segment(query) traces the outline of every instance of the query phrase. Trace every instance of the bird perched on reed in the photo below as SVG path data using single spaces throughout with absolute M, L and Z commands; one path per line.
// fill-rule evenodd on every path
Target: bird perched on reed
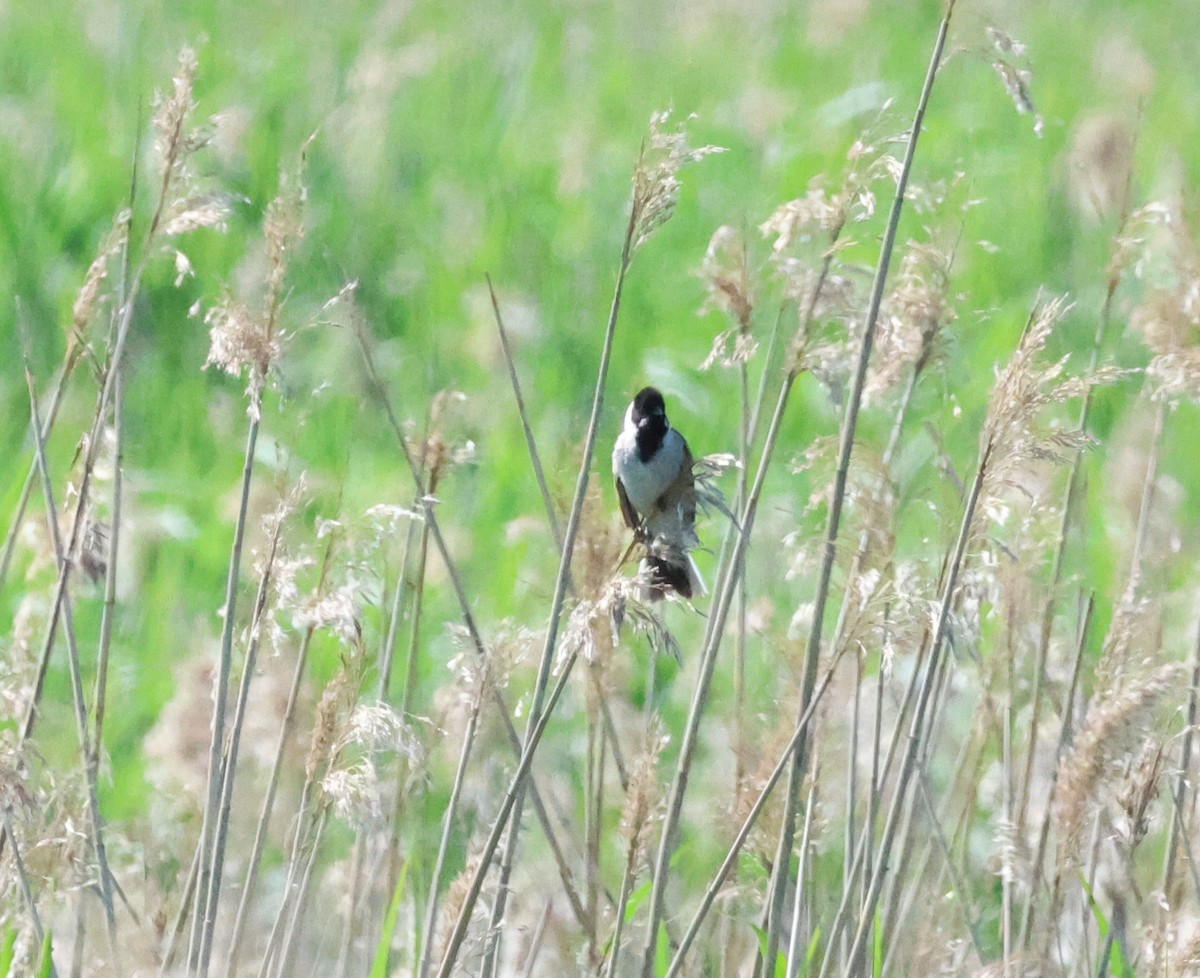
M 657 600 L 672 592 L 688 599 L 708 592 L 689 552 L 699 544 L 695 531 L 696 495 L 692 456 L 684 437 L 669 424 L 662 395 L 655 387 L 645 387 L 637 394 L 625 412 L 623 427 L 616 440 L 611 457 L 623 519 L 646 549 L 640 569 L 648 582 L 648 599 Z

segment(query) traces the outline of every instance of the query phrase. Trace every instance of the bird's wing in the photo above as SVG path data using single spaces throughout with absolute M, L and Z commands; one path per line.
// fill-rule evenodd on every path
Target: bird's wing
M 665 494 L 668 498 L 668 504 L 679 507 L 679 515 L 683 517 L 684 526 L 690 528 L 696 525 L 696 476 L 691 472 L 696 463 L 682 435 L 678 437 L 683 444 L 683 461 L 679 463 L 679 474 Z
M 685 439 L 683 445 L 683 457 L 679 482 L 683 488 L 681 503 L 685 521 L 688 526 L 694 526 L 696 510 L 696 498 L 694 478 L 694 459 Z
M 671 541 L 685 548 L 695 545 L 693 540 L 696 509 L 696 497 L 693 472 L 694 460 L 685 440 L 679 435 L 682 449 L 682 457 L 677 475 L 657 501 L 657 508 L 662 515 L 662 520 L 650 521 L 659 524 L 655 531 L 665 531 L 678 537 L 682 530 L 682 538 Z
M 622 514 L 627 526 L 631 529 L 637 530 L 641 522 L 639 516 L 629 499 L 620 476 L 615 476 L 615 482 Z

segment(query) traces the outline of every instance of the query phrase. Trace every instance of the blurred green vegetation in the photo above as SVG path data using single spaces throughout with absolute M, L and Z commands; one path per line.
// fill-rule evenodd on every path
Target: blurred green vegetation
M 553 494 L 569 500 L 627 213 L 630 174 L 651 112 L 672 106 L 693 140 L 730 149 L 687 170 L 676 216 L 637 254 L 621 313 L 594 476 L 611 508 L 606 449 L 630 394 L 648 381 L 665 388 L 673 420 L 699 454 L 736 448 L 739 392 L 733 372 L 697 370 L 725 321 L 717 312 L 698 315 L 705 289 L 696 272 L 712 231 L 726 223 L 747 232 L 757 262 L 767 255 L 755 227 L 818 177 L 836 188 L 848 149 L 868 123 L 880 139 L 908 126 L 941 7 L 937 2 L 527 2 L 208 2 L 164 4 L 47 0 L 0 6 L 0 310 L 0 514 L 11 512 L 31 454 L 20 335 L 27 330 L 31 368 L 44 395 L 61 360 L 77 287 L 137 174 L 135 240 L 147 223 L 155 172 L 148 125 L 153 93 L 166 87 L 181 45 L 196 47 L 200 117 L 214 117 L 215 145 L 200 158 L 205 182 L 240 196 L 226 234 L 202 230 L 181 242 L 197 273 L 177 288 L 169 255 L 152 264 L 130 338 L 125 424 L 132 564 L 118 623 L 108 741 L 116 786 L 105 806 L 114 820 L 139 809 L 142 738 L 172 691 L 179 662 L 209 651 L 217 630 L 244 437 L 243 382 L 202 367 L 209 337 L 189 307 L 210 304 L 249 274 L 264 208 L 306 144 L 306 236 L 289 272 L 288 325 L 299 329 L 350 279 L 399 411 L 420 431 L 437 391 L 462 390 L 466 399 L 447 408 L 447 438 L 476 445 L 474 462 L 452 469 L 439 492 L 441 514 L 480 620 L 543 621 L 556 564 L 490 317 L 484 273 L 497 284 Z M 1104 300 L 1113 208 L 1099 215 L 1081 194 L 1074 140 L 1088 120 L 1104 117 L 1137 136 L 1132 201 L 1190 195 L 1200 176 L 1200 76 L 1194 71 L 1195 11 L 1190 1 L 1134 6 L 1121 0 L 961 3 L 916 160 L 916 183 L 954 185 L 938 213 L 909 208 L 899 237 L 958 241 L 952 281 L 959 317 L 937 371 L 920 386 L 910 423 L 937 431 L 953 468 L 969 468 L 994 366 L 1008 357 L 1039 290 L 1072 295 L 1077 304 L 1053 350 L 1085 360 Z M 356 517 L 375 502 L 409 503 L 410 483 L 348 330 L 312 325 L 295 336 L 265 410 L 259 510 L 269 506 L 274 472 L 308 473 L 322 515 Z M 750 574 L 778 630 L 804 600 L 783 581 L 790 553 L 774 542 L 820 525 L 806 509 L 813 480 L 777 467 Z M 780 441 L 787 459 L 836 430 L 838 412 L 824 387 L 805 377 Z M 1030 94 L 1045 130 L 1017 111 L 991 64 L 990 26 L 1026 43 Z M 1123 528 L 1092 516 L 1084 554 L 1093 581 L 1120 590 Z M 73 442 L 89 424 L 95 385 L 76 378 L 50 447 L 57 475 L 65 479 Z M 940 448 L 919 433 L 899 465 L 911 494 L 949 505 L 957 497 L 930 465 Z M 1196 512 L 1197 459 L 1186 433 L 1195 413 L 1183 408 L 1162 461 Z M 1141 385 L 1136 377 L 1098 396 L 1095 433 L 1112 435 Z M 431 644 L 449 657 L 441 625 L 457 616 L 452 594 L 440 577 L 428 594 Z M 887 203 L 884 185 L 874 221 L 853 227 L 852 257 L 872 265 Z M 749 688 L 763 705 L 776 693 L 776 663 L 754 653 Z M 934 509 L 913 517 L 911 534 L 949 539 L 955 520 Z M 101 594 L 84 586 L 76 604 L 82 631 L 94 632 Z M 1108 355 L 1131 367 L 1146 360 L 1137 342 L 1114 333 Z M 1104 452 L 1089 461 L 1092 507 L 1106 507 Z M 14 573 L 33 591 L 51 572 L 22 556 Z M 23 589 L 12 584 L 0 599 L 0 624 L 8 632 Z M 864 417 L 864 443 L 886 434 L 891 414 L 881 409 Z M 65 665 L 54 665 L 47 704 L 69 702 Z M 755 314 L 764 343 L 779 308 L 767 302 Z M 678 615 L 685 651 L 701 625 Z M 669 728 L 687 704 L 663 695 Z M 1130 299 L 1120 294 L 1113 328 L 1120 334 Z M 701 531 L 714 549 L 723 528 L 714 520 Z

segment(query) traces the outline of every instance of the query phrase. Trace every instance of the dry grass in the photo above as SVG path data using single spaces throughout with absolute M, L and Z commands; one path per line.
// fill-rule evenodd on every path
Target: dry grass
M 916 414 L 927 387 L 952 387 L 953 330 L 975 315 L 953 284 L 963 217 L 955 193 L 913 174 L 924 110 L 938 89 L 949 4 L 911 127 L 889 139 L 887 112 L 846 153 L 844 171 L 775 209 L 754 236 L 721 226 L 698 261 L 709 305 L 728 319 L 704 362 L 740 409 L 738 452 L 699 463 L 717 569 L 708 605 L 642 605 L 619 521 L 593 486 L 625 276 L 678 205 L 682 168 L 715 153 L 657 114 L 634 170 L 627 225 L 570 503 L 542 466 L 515 356 L 494 290 L 493 307 L 537 486 L 558 568 L 539 615 L 523 621 L 485 619 L 458 559 L 472 533 L 437 496 L 471 451 L 453 440 L 454 395 L 430 404 L 421 430 L 404 420 L 350 285 L 305 320 L 289 308 L 289 258 L 304 234 L 302 173 L 288 172 L 254 242 L 256 277 L 230 285 L 200 317 L 211 333 L 207 365 L 247 380 L 242 478 L 235 497 L 221 630 L 199 669 L 185 663 L 145 755 L 166 789 L 136 828 L 106 823 L 99 803 L 110 631 L 102 627 L 95 657 L 82 655 L 72 607 L 86 576 L 105 583 L 106 614 L 138 598 L 116 596 L 123 518 L 121 358 L 146 267 L 172 261 L 179 281 L 196 272 L 183 250 L 190 231 L 227 225 L 229 195 L 198 178 L 208 130 L 194 121 L 196 58 L 187 51 L 153 122 L 159 166 L 146 233 L 132 242 L 126 211 L 100 245 L 71 310 L 71 340 L 46 417 L 31 377 L 32 460 L 0 572 L 20 550 L 48 584 L 29 587 L 4 652 L 0 702 L 20 723 L 0 741 L 1 955 L 14 973 L 36 973 L 47 941 L 58 973 L 109 975 L 553 975 L 837 975 L 938 973 L 969 975 L 1196 974 L 1200 937 L 1192 731 L 1199 663 L 1184 662 L 1196 626 L 1192 586 L 1160 572 L 1180 527 L 1165 530 L 1159 452 L 1177 405 L 1200 390 L 1200 261 L 1181 207 L 1149 205 L 1122 216 L 1109 267 L 1095 270 L 1104 306 L 1084 313 L 1063 298 L 1037 298 L 980 418 Z M 357 515 L 298 478 L 271 478 L 261 448 L 297 334 L 334 320 L 347 347 L 361 346 L 364 386 L 392 429 L 404 493 Z M 1141 374 L 1156 421 L 1140 456 L 1123 589 L 1111 594 L 1080 553 L 1079 535 L 1105 526 L 1104 504 L 1077 489 L 1098 437 L 1088 421 L 1094 391 Z M 61 394 L 85 352 L 96 372 L 96 408 L 61 495 L 50 453 Z M 71 667 L 75 754 L 42 749 L 45 679 L 61 635 Z M 819 446 L 786 444 L 786 422 L 808 390 L 826 393 L 842 419 Z M 994 66 L 1018 108 L 1041 127 L 1021 44 L 993 30 Z M 1148 355 L 1136 370 L 1105 365 L 1115 297 L 1127 297 Z M 1066 326 L 1079 314 L 1103 320 L 1087 366 L 1077 370 Z M 891 203 L 872 277 L 854 263 L 876 235 L 876 196 Z M 926 226 L 918 240 L 900 242 L 900 216 L 916 201 Z M 791 567 L 787 582 L 763 581 L 759 565 Z M 1095 606 L 1112 609 L 1105 639 L 1094 630 Z M 976 446 L 973 459 L 956 458 L 943 441 Z

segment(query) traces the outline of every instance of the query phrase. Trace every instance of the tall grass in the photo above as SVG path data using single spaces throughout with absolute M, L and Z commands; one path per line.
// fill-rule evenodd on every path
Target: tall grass
M 520 340 L 517 285 L 487 278 L 482 293 L 507 378 L 483 415 L 521 443 L 521 514 L 501 530 L 476 524 L 466 500 L 497 475 L 472 438 L 471 389 L 427 395 L 353 281 L 315 300 L 294 269 L 313 207 L 303 166 L 286 166 L 258 231 L 232 234 L 245 259 L 190 312 L 209 332 L 208 365 L 246 387 L 235 410 L 215 378 L 213 416 L 229 415 L 206 498 L 222 498 L 225 566 L 206 575 L 219 630 L 150 657 L 131 647 L 121 621 L 145 611 L 129 555 L 146 531 L 147 480 L 126 409 L 146 290 L 216 275 L 186 254 L 195 232 L 229 231 L 236 194 L 207 177 L 211 130 L 196 118 L 199 61 L 187 50 L 154 115 L 156 180 L 136 180 L 73 303 L 70 343 L 51 388 L 28 370 L 29 446 L 15 463 L 0 588 L 14 621 L 4 642 L 0 958 L 9 973 L 209 975 L 594 975 L 1193 974 L 1200 959 L 1194 740 L 1199 662 L 1186 491 L 1164 469 L 1200 385 L 1200 244 L 1180 200 L 1135 201 L 1135 153 L 1110 153 L 1093 202 L 1111 225 L 1109 252 L 1073 299 L 1022 282 L 1023 310 L 983 310 L 957 278 L 970 221 L 1005 221 L 1002 202 L 976 199 L 969 176 L 923 167 L 921 147 L 953 140 L 949 71 L 994 71 L 1037 135 L 1045 128 L 1023 46 L 992 28 L 987 48 L 953 43 L 951 1 L 929 39 L 928 67 L 842 151 L 836 172 L 803 175 L 807 190 L 760 215 L 757 235 L 731 214 L 695 256 L 710 307 L 728 318 L 705 363 L 718 417 L 687 409 L 690 381 L 667 386 L 669 415 L 695 448 L 713 598 L 640 604 L 632 546 L 607 488 L 606 451 L 626 397 L 642 382 L 620 357 L 640 331 L 626 289 L 654 271 L 655 248 L 722 165 L 666 112 L 628 141 L 632 185 L 612 264 L 609 310 L 576 353 L 592 373 L 586 416 L 568 417 L 567 463 L 552 461 L 537 400 L 545 364 Z M 108 756 L 129 673 L 150 663 L 176 676 L 175 695 L 134 748 L 169 789 L 130 818 L 105 818 L 120 799 Z M 328 385 L 381 420 L 390 440 L 384 491 L 369 506 L 347 501 L 347 472 L 377 460 L 347 427 L 339 477 L 309 463 Z M 991 333 L 990 393 L 972 399 L 963 333 Z M 309 388 L 309 358 L 331 354 L 348 367 Z M 795 441 L 799 413 L 818 437 Z M 490 581 L 515 560 L 515 580 Z

